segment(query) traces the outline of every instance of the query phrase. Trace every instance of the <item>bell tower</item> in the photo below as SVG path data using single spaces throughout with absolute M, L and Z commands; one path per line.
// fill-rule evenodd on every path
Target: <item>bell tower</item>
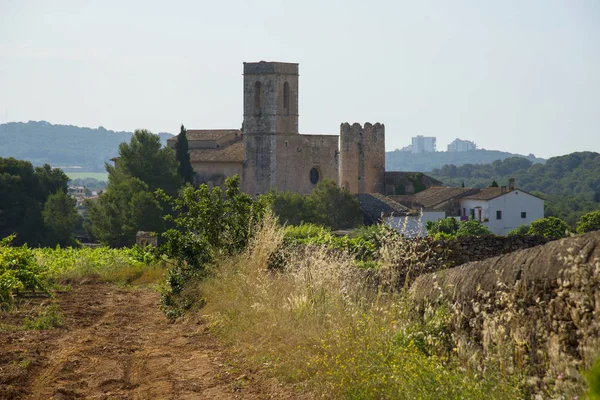
M 285 134 L 298 134 L 298 63 L 266 62 L 262 61 L 257 63 L 244 63 L 244 134 L 258 134 L 262 135 Z
M 244 111 L 243 129 L 244 141 L 244 158 L 243 187 L 244 191 L 250 194 L 258 194 L 267 192 L 271 187 L 277 187 L 277 141 L 285 142 L 284 136 L 295 135 L 299 134 L 298 127 L 298 63 L 267 62 L 263 61 L 255 63 L 244 63 L 244 99 L 243 103 Z

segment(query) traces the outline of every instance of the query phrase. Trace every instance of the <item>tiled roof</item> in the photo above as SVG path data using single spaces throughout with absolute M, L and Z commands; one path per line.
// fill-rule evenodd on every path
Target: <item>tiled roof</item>
M 192 163 L 205 162 L 243 162 L 244 158 L 244 146 L 243 141 L 239 140 L 229 145 L 218 148 L 196 149 L 190 150 L 190 160 Z
M 237 129 L 226 129 L 222 130 L 187 130 L 186 134 L 188 141 L 203 140 L 218 140 L 227 137 L 231 135 L 240 135 L 242 134 L 241 130 Z M 167 140 L 174 142 L 177 140 L 177 134 Z
M 402 205 L 383 195 L 375 193 L 370 194 L 357 194 L 356 197 L 359 203 L 361 209 L 369 221 L 376 222 L 383 216 L 405 216 L 411 213 L 410 209 Z
M 500 195 L 510 192 L 506 188 L 504 193 L 502 193 L 502 188 L 498 187 L 488 187 L 481 189 L 478 193 L 472 194 L 465 196 L 465 198 L 477 200 L 490 200 L 497 197 L 502 196 Z
M 423 208 L 430 209 L 436 209 L 444 205 L 448 201 L 454 199 L 462 198 L 468 195 L 477 193 L 481 190 L 474 188 L 452 187 L 430 187 L 430 188 L 410 196 L 388 196 L 393 200 L 405 204 L 409 203 L 422 205 Z

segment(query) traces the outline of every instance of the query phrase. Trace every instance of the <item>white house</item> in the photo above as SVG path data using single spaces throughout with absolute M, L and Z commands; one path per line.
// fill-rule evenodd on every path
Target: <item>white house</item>
M 514 180 L 511 179 L 509 188 L 503 187 L 490 187 L 483 189 L 478 193 L 465 196 L 459 200 L 461 210 L 460 215 L 462 219 L 472 218 L 480 221 L 490 229 L 495 235 L 505 235 L 511 230 L 521 225 L 528 224 L 544 217 L 544 200 L 528 193 L 520 189 L 514 187 Z

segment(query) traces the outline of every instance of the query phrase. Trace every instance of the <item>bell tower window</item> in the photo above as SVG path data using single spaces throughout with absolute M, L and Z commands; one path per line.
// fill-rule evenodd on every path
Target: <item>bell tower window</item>
M 283 104 L 284 110 L 286 114 L 289 114 L 289 86 L 288 82 L 285 82 L 283 88 Z
M 254 108 L 255 114 L 259 114 L 261 113 L 262 103 L 261 82 L 260 81 L 256 81 L 254 85 Z

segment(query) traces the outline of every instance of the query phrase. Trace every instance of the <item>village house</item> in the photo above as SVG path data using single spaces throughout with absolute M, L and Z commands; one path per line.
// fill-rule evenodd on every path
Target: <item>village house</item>
M 394 201 L 409 208 L 422 210 L 424 216 L 429 211 L 441 211 L 440 218 L 449 217 L 454 217 L 464 220 L 473 219 L 481 222 L 497 235 L 506 235 L 509 231 L 522 225 L 530 224 L 534 221 L 544 217 L 544 200 L 515 187 L 515 180 L 510 178 L 508 186 L 483 188 L 441 187 L 432 187 L 412 195 L 406 195 L 388 196 Z

